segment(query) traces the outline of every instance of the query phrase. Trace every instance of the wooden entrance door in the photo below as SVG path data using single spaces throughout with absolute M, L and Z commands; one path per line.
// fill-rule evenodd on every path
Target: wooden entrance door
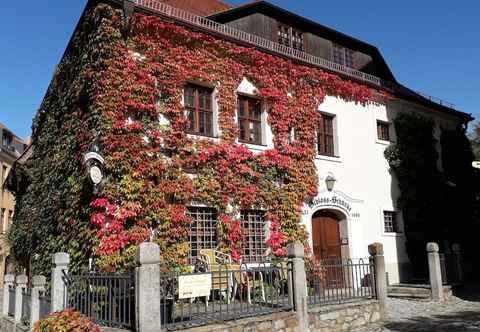
M 312 218 L 312 230 L 313 252 L 317 260 L 320 261 L 324 278 L 321 282 L 322 286 L 326 288 L 335 288 L 342 287 L 344 281 L 341 263 L 341 244 L 339 224 L 338 218 L 332 213 L 327 212 L 323 212 Z
M 321 214 L 312 218 L 312 228 L 313 250 L 315 257 L 319 260 L 341 260 L 341 243 L 339 225 L 339 220 L 334 214 L 327 212 L 323 212 Z

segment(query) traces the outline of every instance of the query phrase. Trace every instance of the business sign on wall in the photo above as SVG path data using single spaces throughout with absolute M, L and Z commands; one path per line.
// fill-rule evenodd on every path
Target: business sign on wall
M 323 191 L 318 194 L 318 196 L 313 199 L 304 206 L 303 213 L 304 215 L 308 215 L 313 213 L 318 210 L 331 208 L 340 210 L 344 212 L 348 217 L 355 218 L 360 218 L 360 213 L 355 211 L 358 206 L 358 203 L 363 203 L 363 200 L 354 199 L 339 191 Z
M 335 195 L 331 197 L 319 197 L 314 199 L 308 204 L 311 209 L 316 208 L 314 207 L 329 206 L 333 206 L 338 207 L 349 212 L 350 212 L 352 208 L 351 208 L 350 204 L 343 199 Z

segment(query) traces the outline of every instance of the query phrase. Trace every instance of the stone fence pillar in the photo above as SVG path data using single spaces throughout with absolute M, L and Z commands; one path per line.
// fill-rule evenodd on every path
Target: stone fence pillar
M 31 309 L 30 322 L 30 326 L 33 327 L 35 323 L 39 320 L 40 316 L 40 302 L 39 295 L 40 297 L 40 292 L 45 290 L 46 278 L 43 276 L 36 275 L 38 276 L 33 276 L 32 280 L 31 301 Z
M 426 249 L 427 249 L 428 257 L 429 277 L 432 296 L 433 301 L 443 301 L 443 285 L 441 269 L 439 253 L 439 247 L 437 243 L 432 242 L 427 244 Z
M 137 331 L 148 332 L 157 332 L 161 331 L 161 316 L 160 293 L 160 250 L 157 244 L 150 242 L 140 244 L 137 248 L 136 261 L 137 265 L 135 277 L 136 300 L 136 323 Z
M 11 274 L 6 274 L 4 277 L 3 301 L 3 307 L 2 312 L 4 316 L 8 315 L 9 304 L 10 298 L 9 288 L 14 286 L 15 278 L 15 276 Z
M 15 312 L 14 317 L 17 322 L 21 321 L 22 315 L 22 292 L 26 289 L 28 281 L 28 277 L 25 275 L 18 275 L 16 278 L 15 299 Z
M 383 248 L 383 244 L 379 243 L 373 243 L 368 246 L 368 250 L 371 257 L 370 259 L 373 260 L 374 266 L 374 278 L 376 285 L 376 294 L 380 305 L 380 309 L 382 317 L 385 317 L 386 311 L 386 306 L 388 294 L 387 291 L 387 283 L 384 253 Z
M 309 331 L 309 320 L 307 298 L 307 287 L 305 267 L 304 256 L 304 246 L 300 243 L 295 243 L 288 245 L 287 250 L 289 259 L 292 265 L 292 273 L 288 275 L 293 279 L 288 283 L 293 286 L 293 304 L 296 312 L 299 324 L 299 331 Z M 289 296 L 292 296 L 290 293 Z
M 51 277 L 52 286 L 51 287 L 51 312 L 55 312 L 63 310 L 66 306 L 66 283 L 67 281 L 65 277 L 68 273 L 68 267 L 70 260 L 69 254 L 65 253 L 57 253 L 53 255 L 53 261 L 54 267 L 52 268 Z

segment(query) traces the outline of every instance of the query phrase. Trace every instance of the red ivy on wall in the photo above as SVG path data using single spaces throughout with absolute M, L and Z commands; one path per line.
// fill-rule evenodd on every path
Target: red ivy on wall
M 185 266 L 188 250 L 187 236 L 191 221 L 186 212 L 186 207 L 193 202 L 200 202 L 217 209 L 219 214 L 220 247 L 238 260 L 243 250 L 241 226 L 238 216 L 241 208 L 258 208 L 266 211 L 266 218 L 271 223 L 267 244 L 275 255 L 284 256 L 286 243 L 296 240 L 304 240 L 306 235 L 299 223 L 302 203 L 316 195 L 318 179 L 314 163 L 315 151 L 314 142 L 319 107 L 327 94 L 362 104 L 374 101 L 375 93 L 370 88 L 348 81 L 319 69 L 296 64 L 288 60 L 244 47 L 143 14 L 135 14 L 131 23 L 131 32 L 126 42 L 115 46 L 120 55 L 109 61 L 98 87 L 93 107 L 101 110 L 103 116 L 102 143 L 109 179 L 102 198 L 94 200 L 91 205 L 95 212 L 91 217 L 91 224 L 98 229 L 99 244 L 96 251 L 101 265 L 106 269 L 122 269 L 133 260 L 134 248 L 137 243 L 152 238 L 160 245 L 165 263 L 172 268 Z M 236 142 L 238 127 L 235 121 L 236 111 L 236 89 L 245 77 L 258 88 L 258 95 L 268 108 L 268 122 L 274 135 L 274 148 L 260 153 L 254 153 Z M 218 94 L 220 136 L 216 140 L 196 138 L 185 134 L 187 120 L 181 103 L 184 86 L 188 82 L 200 82 L 217 88 Z M 289 137 L 292 127 L 296 133 L 294 142 Z

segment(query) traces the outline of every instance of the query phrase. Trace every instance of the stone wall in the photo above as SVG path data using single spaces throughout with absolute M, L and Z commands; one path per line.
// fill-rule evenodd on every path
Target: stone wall
M 298 326 L 299 326 L 296 314 L 293 312 L 285 312 L 281 313 L 277 313 L 263 316 L 259 316 L 227 322 L 223 324 L 210 325 L 184 330 L 186 332 L 271 332 L 291 332 L 298 331 Z
M 368 300 L 348 304 L 315 306 L 309 308 L 310 332 L 330 332 L 347 331 L 354 327 L 360 327 L 381 320 L 380 307 L 378 301 L 372 300 Z M 296 314 L 293 312 L 286 312 L 237 320 L 221 324 L 211 325 L 183 330 L 186 332 L 285 332 L 295 332 L 299 331 L 299 326 Z
M 341 331 L 349 331 L 351 328 L 364 326 L 382 320 L 378 301 L 371 300 L 369 301 L 361 301 L 354 303 L 312 307 L 309 311 L 309 325 L 312 332 L 316 331 L 320 332 Z
M 13 318 L 4 316 L 2 315 L 0 318 L 0 332 L 26 332 L 30 331 L 30 329 L 22 324 L 15 321 Z

